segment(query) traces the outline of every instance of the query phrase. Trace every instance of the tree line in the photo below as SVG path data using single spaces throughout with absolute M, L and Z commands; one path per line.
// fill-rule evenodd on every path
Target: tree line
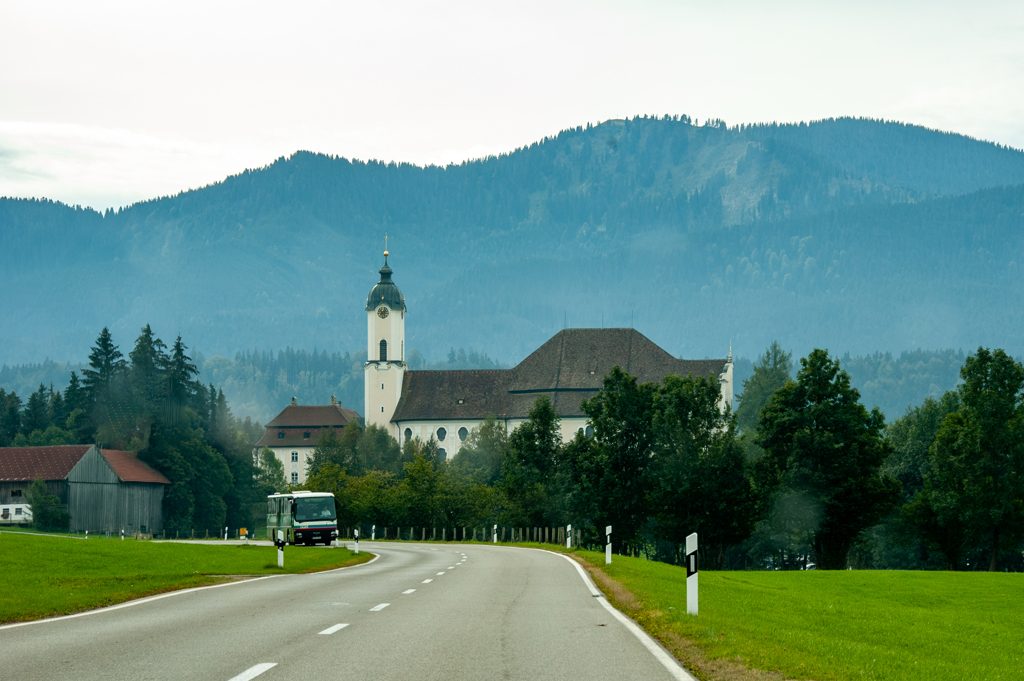
M 601 392 L 581 405 L 593 430 L 562 443 L 558 414 L 544 396 L 535 403 L 527 420 L 510 433 L 493 417 L 474 430 L 453 460 L 439 459 L 436 441 L 409 440 L 401 447 L 383 428 L 350 425 L 341 436 L 325 435 L 308 461 L 309 477 L 303 488 L 335 493 L 341 526 L 372 523 L 382 527 L 551 527 L 582 526 L 584 543 L 596 548 L 604 543 L 603 528 L 612 524 L 617 551 L 679 563 L 686 534 L 700 534 L 704 566 L 722 569 L 796 569 L 815 563 L 819 569 L 866 567 L 917 569 L 1022 569 L 1021 542 L 1024 537 L 1024 430 L 1024 367 L 1001 351 L 981 348 L 964 362 L 960 387 L 914 408 L 889 425 L 878 408 L 866 409 L 839 360 L 818 349 L 803 358 L 794 378 L 792 356 L 775 343 L 756 362 L 736 414 L 719 406 L 720 386 L 714 377 L 670 376 L 660 383 L 641 383 L 617 367 L 605 378 Z
M 165 530 L 170 534 L 217 533 L 225 526 L 250 526 L 265 514 L 265 497 L 275 489 L 261 472 L 252 455 L 252 444 L 262 435 L 263 427 L 247 418 L 239 419 L 233 415 L 222 390 L 198 382 L 198 371 L 179 335 L 169 349 L 146 324 L 126 359 L 106 327 L 101 331 L 89 355 L 88 367 L 70 375 L 67 387 L 62 391 L 41 385 L 23 404 L 18 394 L 0 389 L 0 446 L 33 446 L 94 443 L 104 448 L 132 451 L 171 480 L 163 500 Z

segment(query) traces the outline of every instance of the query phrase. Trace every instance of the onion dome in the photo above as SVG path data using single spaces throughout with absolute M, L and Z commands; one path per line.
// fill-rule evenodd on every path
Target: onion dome
M 388 251 L 385 251 L 385 262 L 383 267 L 379 270 L 380 280 L 371 290 L 367 298 L 366 312 L 377 309 L 380 305 L 387 305 L 391 310 L 402 311 L 406 310 L 403 294 L 391 278 L 393 271 L 387 264 Z

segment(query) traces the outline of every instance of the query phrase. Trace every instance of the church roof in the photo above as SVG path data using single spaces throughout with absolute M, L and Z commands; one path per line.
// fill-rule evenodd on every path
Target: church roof
M 513 369 L 484 371 L 409 371 L 405 375 L 401 398 L 392 421 L 482 419 L 491 414 L 501 418 L 525 418 L 539 395 L 548 395 L 560 417 L 584 416 L 580 407 L 582 400 L 593 397 L 601 389 L 604 377 L 616 366 L 637 377 L 640 382 L 661 382 L 667 375 L 721 375 L 728 360 L 678 360 L 634 329 L 568 329 L 558 333 Z
M 381 276 L 379 281 L 371 290 L 367 298 L 366 311 L 372 311 L 383 303 L 393 310 L 402 311 L 406 309 L 403 295 L 398 287 L 390 278 L 394 271 L 387 265 L 387 255 L 386 253 L 384 266 L 378 271 Z

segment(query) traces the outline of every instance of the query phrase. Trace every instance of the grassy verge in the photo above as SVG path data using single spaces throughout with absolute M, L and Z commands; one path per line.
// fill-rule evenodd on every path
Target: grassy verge
M 235 578 L 239 575 L 259 575 L 312 572 L 362 563 L 372 559 L 373 555 L 362 551 L 358 556 L 348 549 L 289 547 L 285 549 L 285 570 L 277 567 L 276 549 L 270 546 L 238 545 L 217 546 L 93 538 L 87 540 L 56 536 L 50 537 L 3 531 L 0 535 L 0 573 L 4 582 L 0 594 L 0 623 L 35 619 L 81 611 L 168 591 L 217 583 Z
M 675 566 L 616 555 L 607 567 L 602 553 L 570 551 L 583 561 L 611 602 L 632 617 L 678 656 L 701 679 L 816 679 L 820 681 L 855 679 L 1019 679 L 1024 658 L 1024 574 L 875 571 L 750 572 L 702 572 L 700 576 L 700 616 L 686 616 L 685 570 Z

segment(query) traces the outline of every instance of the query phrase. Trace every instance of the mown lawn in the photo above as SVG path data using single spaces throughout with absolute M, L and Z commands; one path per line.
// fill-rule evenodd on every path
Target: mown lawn
M 983 680 L 1024 678 L 1024 574 L 877 571 L 743 572 L 700 572 L 698 617 L 686 615 L 685 570 L 679 567 L 615 555 L 611 566 L 604 566 L 604 554 L 573 551 L 631 591 L 640 606 L 629 613 L 651 632 L 669 644 L 673 634 L 689 639 L 708 660 L 728 659 L 754 669 L 782 672 L 786 678 L 827 680 L 836 679 L 960 679 Z
M 64 536 L 35 536 L 3 530 L 0 540 L 0 623 L 73 613 L 167 591 L 222 582 L 230 575 L 259 575 L 310 572 L 361 563 L 371 559 L 372 555 L 362 551 L 359 556 L 345 548 L 286 547 L 284 571 L 277 567 L 276 549 L 270 546 L 202 545 L 97 538 L 77 539 Z

